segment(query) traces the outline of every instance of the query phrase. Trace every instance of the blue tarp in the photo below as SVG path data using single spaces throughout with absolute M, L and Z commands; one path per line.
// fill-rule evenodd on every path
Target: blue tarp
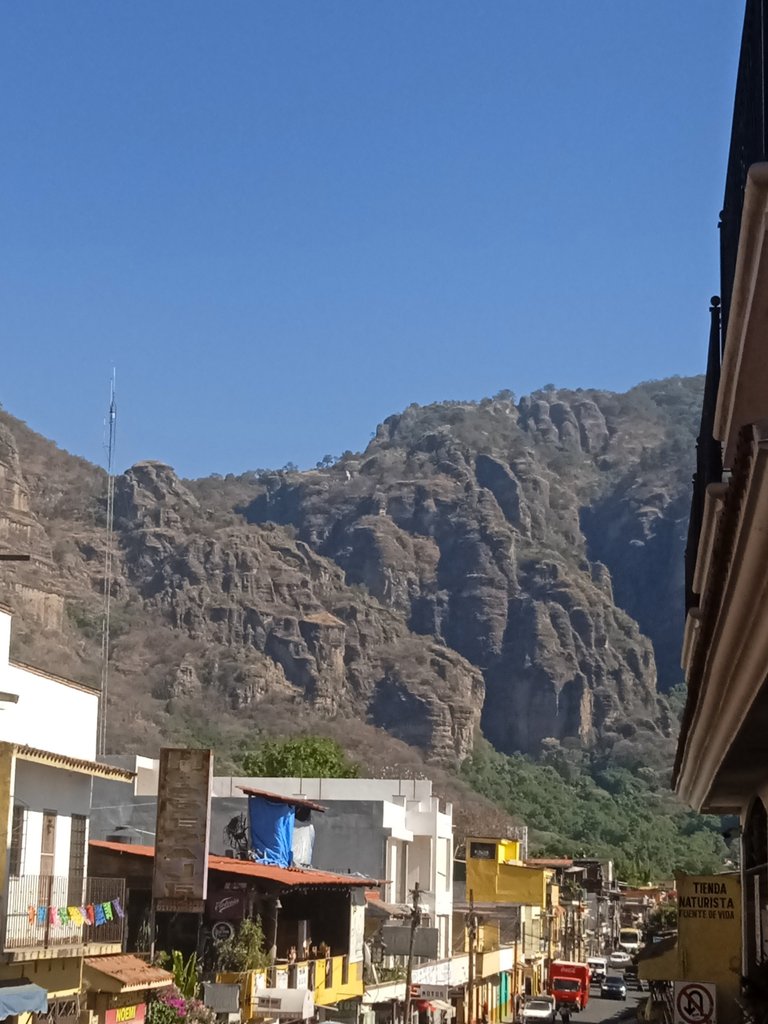
M 263 797 L 250 795 L 248 799 L 250 842 L 251 849 L 258 862 L 284 867 L 292 866 L 292 850 L 295 816 L 295 808 L 288 804 Z
M 32 984 L 9 986 L 0 986 L 0 1020 L 4 1020 L 9 1017 L 25 1013 L 46 1013 L 48 1009 L 48 995 L 47 990 L 38 985 Z

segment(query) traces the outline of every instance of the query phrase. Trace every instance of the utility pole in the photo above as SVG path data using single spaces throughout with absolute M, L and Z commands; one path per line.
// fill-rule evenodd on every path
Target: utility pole
M 413 902 L 411 912 L 411 918 L 406 980 L 406 987 L 404 1017 L 404 1024 L 410 1024 L 411 1008 L 412 999 L 411 995 L 413 966 L 413 954 L 416 930 L 420 923 L 421 914 L 420 907 L 420 888 L 417 880 L 412 891 Z
M 469 942 L 468 963 L 467 1008 L 467 1014 L 465 1024 L 473 1024 L 476 1016 L 474 1003 L 475 975 L 475 961 L 478 919 L 474 909 L 473 889 L 469 892 L 469 911 L 466 918 L 466 924 Z

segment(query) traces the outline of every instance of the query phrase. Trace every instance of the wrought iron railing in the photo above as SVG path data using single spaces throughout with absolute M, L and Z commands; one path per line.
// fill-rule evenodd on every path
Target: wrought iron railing
M 3 951 L 101 944 L 121 944 L 123 940 L 125 879 L 109 878 L 23 875 L 9 878 L 8 904 L 3 941 Z
M 699 595 L 694 592 L 694 577 L 699 540 L 703 524 L 703 516 L 706 490 L 709 484 L 721 482 L 722 476 L 722 459 L 720 443 L 713 437 L 715 413 L 720 376 L 721 352 L 721 303 L 719 297 L 713 297 L 710 306 L 710 328 L 708 358 L 699 430 L 696 449 L 696 468 L 692 483 L 692 497 L 685 556 L 685 612 L 699 605 Z

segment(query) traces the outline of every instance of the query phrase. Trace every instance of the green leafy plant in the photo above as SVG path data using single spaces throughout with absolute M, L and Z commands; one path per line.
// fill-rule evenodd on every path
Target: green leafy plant
M 265 940 L 261 921 L 258 917 L 254 920 L 243 919 L 236 934 L 231 938 L 215 943 L 215 962 L 217 971 L 243 972 L 250 970 L 262 970 L 269 966 L 269 957 L 265 949 Z
M 175 985 L 182 997 L 189 1000 L 195 999 L 199 993 L 200 985 L 198 975 L 197 955 L 193 952 L 185 962 L 182 952 L 175 949 L 172 953 L 172 962 L 171 969 Z

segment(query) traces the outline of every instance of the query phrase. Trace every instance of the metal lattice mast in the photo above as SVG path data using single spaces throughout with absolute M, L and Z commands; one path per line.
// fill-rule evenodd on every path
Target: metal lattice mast
M 107 455 L 107 474 L 106 538 L 104 564 L 101 654 L 101 690 L 98 735 L 98 752 L 102 755 L 106 754 L 110 644 L 110 620 L 113 565 L 114 485 L 114 454 L 115 450 L 117 410 L 116 401 L 116 381 L 114 368 L 110 386 L 110 401 L 107 420 L 105 424 L 105 444 Z

